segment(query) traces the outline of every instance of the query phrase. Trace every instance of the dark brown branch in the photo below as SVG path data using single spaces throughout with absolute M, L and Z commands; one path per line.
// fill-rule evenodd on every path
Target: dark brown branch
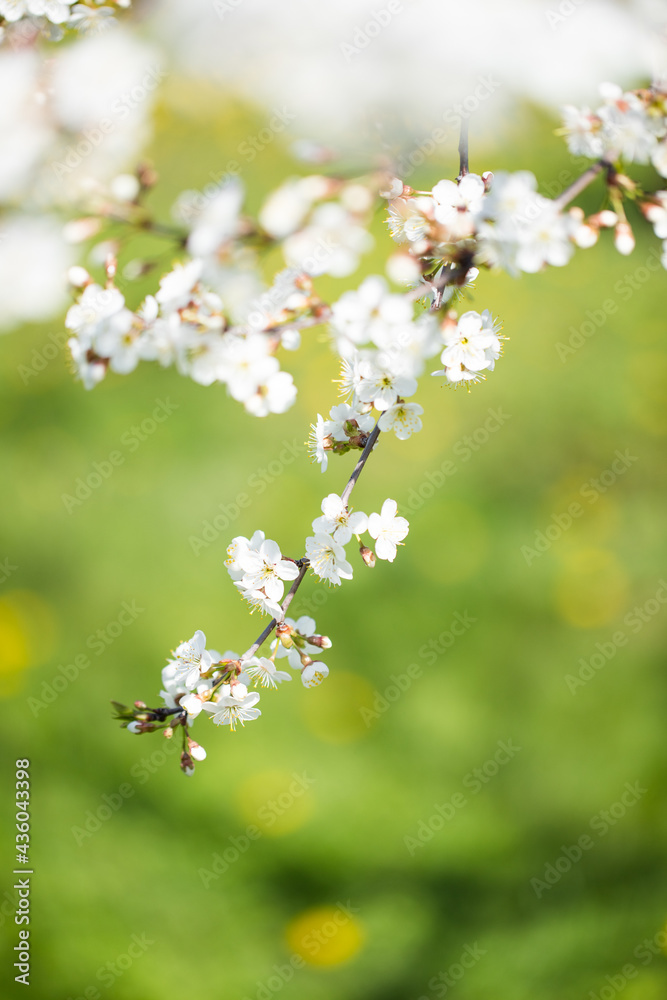
M 307 559 L 299 560 L 300 570 L 299 574 L 293 583 L 281 606 L 283 613 L 287 611 L 296 593 L 304 578 L 310 563 Z M 278 623 L 278 619 L 274 617 L 257 639 L 241 657 L 241 661 L 248 659 L 256 652 L 271 634 Z
M 458 149 L 460 161 L 459 180 L 469 172 L 468 130 L 468 119 L 462 119 L 460 131 L 460 137 Z
M 350 478 L 341 495 L 342 502 L 346 505 L 360 475 L 380 434 L 379 420 L 370 435 L 360 457 Z

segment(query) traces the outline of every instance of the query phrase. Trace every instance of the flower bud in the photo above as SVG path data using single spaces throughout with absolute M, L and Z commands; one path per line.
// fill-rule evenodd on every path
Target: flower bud
M 602 228 L 610 228 L 616 225 L 618 221 L 618 217 L 616 213 L 609 209 L 605 209 L 591 216 L 588 221 L 591 225 Z
M 329 637 L 321 635 L 306 636 L 306 641 L 310 644 L 322 649 L 327 649 L 332 647 L 332 643 Z
M 362 558 L 365 564 L 370 568 L 374 568 L 376 562 L 376 558 L 375 554 L 372 549 L 367 546 L 362 544 L 359 550 Z
M 197 761 L 201 761 L 205 759 L 207 755 L 205 749 L 195 741 L 188 737 L 188 745 L 191 757 Z
M 389 176 L 384 180 L 379 193 L 380 197 L 390 200 L 400 197 L 401 195 L 405 193 L 405 187 L 403 183 L 399 178 Z
M 193 776 L 195 768 L 193 757 L 184 750 L 180 759 L 180 766 L 182 771 L 188 776 Z
M 78 288 L 82 288 L 91 283 L 93 279 L 86 269 L 79 265 L 75 265 L 70 267 L 67 273 L 68 280 L 71 285 Z
M 635 239 L 630 225 L 624 221 L 619 221 L 615 228 L 614 242 L 617 250 L 623 255 L 628 255 L 635 249 Z

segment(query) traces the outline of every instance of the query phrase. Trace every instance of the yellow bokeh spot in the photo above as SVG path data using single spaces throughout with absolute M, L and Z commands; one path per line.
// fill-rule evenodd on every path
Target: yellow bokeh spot
M 0 694 L 8 697 L 19 688 L 19 676 L 26 667 L 41 665 L 52 656 L 57 636 L 57 619 L 50 605 L 39 595 L 27 590 L 12 590 L 0 598 Z
M 563 560 L 563 565 L 557 579 L 555 595 L 556 606 L 561 618 L 569 624 L 579 628 L 595 628 L 606 624 L 616 618 L 626 604 L 628 584 L 627 577 L 614 554 L 604 549 L 587 548 L 567 553 Z
M 423 561 L 422 573 L 437 584 L 448 584 L 457 583 L 472 577 L 482 564 L 488 550 L 488 530 L 482 517 L 476 509 L 462 502 L 451 501 L 440 504 L 434 504 L 432 517 L 437 518 L 440 532 L 433 537 L 442 539 L 439 543 L 435 542 L 431 558 Z M 436 549 L 440 543 L 441 550 Z
M 376 694 L 374 687 L 363 677 L 348 671 L 334 671 L 317 689 L 304 689 L 301 699 L 301 711 L 306 725 L 313 734 L 325 742 L 335 744 L 343 744 L 353 742 L 366 736 L 370 731 L 365 720 L 369 717 L 362 709 L 371 710 Z
M 281 836 L 290 833 L 304 825 L 312 814 L 314 805 L 314 795 L 308 781 L 308 773 L 301 771 L 291 772 L 277 769 L 264 771 L 249 775 L 240 787 L 238 794 L 238 803 L 240 811 L 245 821 L 258 827 L 263 834 L 270 836 Z
M 309 909 L 292 920 L 287 928 L 286 934 L 288 946 L 292 952 L 301 956 L 308 964 L 316 966 L 331 966 L 341 964 L 350 960 L 357 954 L 363 943 L 365 935 L 361 926 L 353 914 L 348 911 L 346 906 L 340 904 L 336 906 L 325 906 Z

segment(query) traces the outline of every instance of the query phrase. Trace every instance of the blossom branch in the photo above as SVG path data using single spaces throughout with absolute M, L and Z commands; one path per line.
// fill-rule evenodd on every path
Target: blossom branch
M 283 614 L 287 611 L 297 591 L 304 579 L 309 565 L 309 560 L 305 558 L 296 562 L 300 567 L 299 574 L 293 583 L 281 606 Z M 263 644 L 267 640 L 274 630 L 278 622 L 278 618 L 273 618 L 269 624 L 255 641 L 241 657 L 242 661 L 249 659 Z
M 352 492 L 380 434 L 379 421 L 378 421 L 369 436 L 362 453 L 341 495 L 341 502 L 346 505 Z M 300 570 L 281 606 L 283 614 L 287 611 L 297 591 L 304 579 L 308 568 L 310 564 L 308 559 L 305 557 L 297 561 Z M 260 635 L 242 656 L 240 660 L 244 661 L 253 656 L 270 636 L 278 624 L 278 619 L 274 617 Z

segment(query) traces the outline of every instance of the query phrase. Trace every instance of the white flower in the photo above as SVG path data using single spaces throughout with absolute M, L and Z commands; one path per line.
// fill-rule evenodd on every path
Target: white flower
M 320 579 L 325 579 L 336 585 L 340 585 L 342 579 L 352 579 L 353 575 L 352 567 L 345 557 L 345 551 L 343 546 L 334 541 L 329 534 L 319 532 L 306 539 L 306 555 L 310 562 L 311 567 Z
M 392 561 L 396 558 L 397 546 L 408 535 L 409 525 L 407 519 L 397 515 L 397 502 L 388 498 L 383 504 L 380 514 L 376 513 L 371 514 L 369 518 L 368 530 L 370 534 L 376 541 L 375 551 L 378 558 Z
M 302 669 L 301 678 L 303 685 L 308 688 L 319 686 L 319 685 L 329 674 L 329 668 L 321 661 L 314 661 Z
M 458 183 L 448 180 L 442 180 L 433 188 L 432 193 L 435 204 L 434 215 L 437 222 L 446 227 L 452 239 L 459 239 L 471 235 L 474 230 L 474 221 L 473 216 L 480 209 L 485 190 L 484 182 L 481 177 L 475 174 L 465 174 Z
M 328 452 L 330 449 L 330 435 L 329 422 L 324 420 L 322 416 L 318 413 L 316 423 L 311 425 L 308 448 L 310 454 L 322 467 L 322 474 L 326 471 L 328 463 Z
M 283 671 L 277 670 L 274 663 L 271 659 L 264 657 L 252 657 L 243 663 L 244 671 L 252 678 L 263 687 L 269 687 L 276 688 L 279 683 L 286 681 L 291 681 L 291 675 Z
M 462 364 L 473 372 L 493 368 L 495 359 L 500 355 L 501 343 L 497 333 L 500 327 L 487 309 L 482 315 L 474 311 L 469 311 L 460 316 L 456 328 L 447 328 L 443 336 L 446 346 L 441 355 L 442 361 L 447 367 Z
M 259 220 L 263 228 L 274 238 L 283 239 L 299 228 L 312 206 L 312 198 L 308 186 L 301 179 L 287 181 L 271 193 L 262 207 L 259 214 Z
M 545 265 L 562 266 L 568 262 L 574 250 L 570 237 L 573 230 L 572 219 L 560 212 L 554 202 L 537 193 L 537 182 L 535 176 L 526 170 L 512 174 L 502 173 L 495 175 L 490 192 L 483 198 L 479 214 L 481 221 L 478 227 L 481 248 L 490 263 L 504 268 L 515 276 L 520 270 L 533 274 Z
M 240 556 L 249 551 L 258 551 L 261 545 L 265 540 L 265 535 L 263 531 L 257 530 L 253 534 L 250 540 L 244 536 L 235 536 L 227 549 L 227 558 L 225 565 L 232 580 L 236 581 L 241 579 L 244 574 L 244 570 L 241 565 Z
M 185 307 L 191 300 L 194 287 L 200 279 L 203 263 L 200 259 L 194 259 L 184 265 L 177 264 L 172 271 L 163 276 L 160 280 L 160 287 L 155 297 L 165 314 Z
M 234 585 L 243 599 L 249 604 L 251 609 L 250 614 L 256 611 L 260 611 L 264 615 L 271 615 L 272 618 L 282 619 L 283 613 L 282 609 L 278 603 L 267 597 L 263 590 L 249 590 L 242 584 L 241 580 L 237 580 Z
M 619 93 L 618 97 L 599 109 L 598 114 L 603 123 L 605 146 L 605 152 L 613 151 L 625 159 L 639 163 L 648 163 L 658 142 L 651 122 L 641 100 L 633 93 Z
M 199 629 L 191 639 L 180 644 L 172 653 L 174 659 L 170 661 L 173 665 L 173 679 L 176 684 L 180 684 L 188 690 L 193 690 L 201 675 L 209 670 L 214 662 L 211 653 L 205 649 L 206 641 L 205 634 Z
M 399 198 L 390 203 L 388 207 L 389 215 L 387 222 L 392 239 L 396 242 L 418 242 L 425 237 L 429 229 L 429 218 L 432 214 L 434 202 L 431 198 L 420 197 L 415 199 Z
M 279 604 L 268 598 L 262 590 L 254 590 L 246 589 L 241 581 L 236 581 L 234 584 L 243 598 L 251 606 L 251 613 L 256 610 L 260 610 L 262 614 L 267 614 L 279 620 L 282 619 L 283 613 Z
M 77 338 L 70 338 L 67 342 L 75 365 L 77 370 L 77 375 L 83 383 L 85 389 L 89 390 L 95 387 L 104 377 L 106 373 L 107 367 L 106 363 L 96 359 L 90 360 L 88 354 L 88 348 Z
M 71 306 L 66 315 L 65 326 L 90 343 L 99 334 L 108 330 L 108 322 L 123 312 L 125 305 L 125 298 L 117 288 L 103 288 L 94 283 L 88 285 L 83 291 L 78 302 Z
M 221 369 L 221 378 L 226 382 L 231 396 L 236 400 L 244 403 L 257 394 L 261 386 L 266 384 L 279 370 L 279 361 L 271 354 L 268 338 L 259 332 L 246 336 L 229 335 L 225 337 L 222 348 Z
M 284 580 L 295 580 L 299 572 L 295 562 L 283 559 L 278 544 L 274 541 L 267 539 L 255 550 L 249 549 L 239 554 L 239 561 L 244 571 L 244 575 L 241 582 L 244 587 L 250 590 L 263 590 L 270 601 L 278 601 L 282 598 L 284 591 Z
M 70 13 L 71 3 L 63 2 L 56 0 L 0 0 L 0 13 L 8 22 L 14 22 L 27 15 L 31 15 L 36 17 L 45 16 L 51 23 L 60 24 L 66 21 Z
M 355 421 L 359 431 L 366 434 L 370 433 L 374 427 L 375 421 L 371 412 L 364 412 L 357 406 L 353 406 L 346 403 L 342 403 L 330 408 L 330 418 L 327 422 L 327 432 L 336 441 L 348 441 L 348 435 L 345 430 L 345 424 Z
M 304 229 L 287 237 L 283 245 L 286 260 L 289 265 L 300 269 L 313 276 L 327 274 L 337 277 L 346 277 L 355 271 L 359 263 L 359 257 L 373 246 L 373 238 L 341 204 L 330 202 L 319 206 L 312 213 L 310 224 Z
M 404 295 L 390 294 L 385 279 L 379 276 L 369 276 L 357 289 L 346 292 L 332 307 L 332 327 L 343 337 L 339 339 L 339 349 L 345 346 L 345 340 L 349 340 L 354 344 L 359 345 L 372 341 L 380 344 L 392 334 L 386 329 L 412 322 L 413 308 Z
M 323 499 L 321 506 L 323 516 L 317 518 L 312 522 L 313 532 L 330 534 L 334 540 L 344 546 L 351 538 L 353 534 L 357 536 L 366 530 L 368 520 L 367 515 L 361 512 L 350 513 L 339 495 L 332 493 Z
M 593 159 L 600 158 L 605 150 L 601 133 L 602 123 L 600 119 L 587 108 L 580 109 L 571 105 L 567 105 L 562 109 L 563 117 L 563 131 L 565 135 L 569 151 L 575 156 L 583 156 Z
M 238 179 L 234 178 L 220 188 L 205 205 L 199 214 L 187 242 L 188 251 L 194 258 L 210 256 L 224 243 L 230 240 L 237 233 L 239 222 L 239 214 L 243 198 L 243 188 Z
M 284 371 L 277 371 L 268 378 L 264 383 L 259 385 L 256 394 L 245 399 L 244 404 L 246 410 L 255 416 L 262 417 L 266 416 L 270 413 L 282 413 L 291 407 L 296 398 L 297 390 L 294 384 L 292 375 Z
M 422 406 L 418 404 L 401 402 L 396 404 L 383 412 L 378 420 L 380 431 L 394 430 L 397 438 L 401 440 L 408 439 L 412 434 L 421 430 L 422 422 L 420 418 L 424 411 Z
M 406 376 L 391 370 L 382 357 L 378 357 L 376 365 L 371 362 L 362 360 L 359 365 L 360 382 L 357 391 L 357 397 L 362 402 L 371 402 L 379 410 L 384 410 L 395 404 L 398 398 L 413 395 L 417 388 L 417 381 L 410 376 Z
M 229 725 L 232 731 L 236 728 L 237 723 L 244 723 L 255 719 L 261 715 L 261 710 L 255 708 L 261 697 L 258 692 L 248 692 L 246 686 L 240 682 L 231 686 L 223 685 L 220 690 L 220 694 L 216 702 L 207 702 L 204 706 L 204 710 L 211 713 L 213 723 L 217 725 Z

